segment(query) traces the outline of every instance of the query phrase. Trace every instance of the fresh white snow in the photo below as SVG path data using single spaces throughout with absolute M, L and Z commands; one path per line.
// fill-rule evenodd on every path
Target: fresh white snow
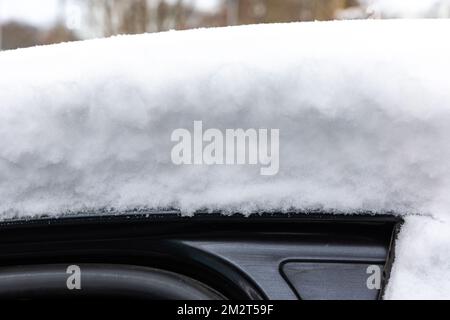
M 254 211 L 320 209 L 341 214 L 367 212 L 376 214 L 395 213 L 408 219 L 400 234 L 399 249 L 387 298 L 408 297 L 409 288 L 422 289 L 421 297 L 450 297 L 448 265 L 449 237 L 440 233 L 450 233 L 450 43 L 448 39 L 450 20 L 361 21 L 267 25 L 128 36 L 5 52 L 0 53 L 0 215 L 2 219 L 111 209 L 119 211 L 137 208 L 177 208 L 187 215 L 199 209 L 250 212 Z M 260 166 L 251 165 L 176 165 L 171 162 L 172 132 L 179 128 L 192 128 L 194 121 L 202 121 L 206 128 L 229 129 L 279 129 L 279 173 L 272 176 L 259 175 Z M 421 260 L 411 262 L 418 249 Z M 433 283 L 442 283 L 441 289 L 434 289 Z
M 392 275 L 389 282 L 384 299 L 450 299 L 450 223 L 421 216 L 407 216 L 398 238 L 396 249 L 396 259 L 392 271 Z

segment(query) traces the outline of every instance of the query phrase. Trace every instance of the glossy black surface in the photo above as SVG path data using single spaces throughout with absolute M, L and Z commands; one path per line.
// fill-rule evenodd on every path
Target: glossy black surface
M 38 300 L 47 299 L 84 299 L 88 298 L 142 300 L 221 300 L 225 298 L 214 290 L 191 278 L 170 272 L 153 268 L 123 265 L 85 264 L 76 265 L 81 275 L 77 288 L 67 285 L 68 277 L 66 264 L 53 264 L 51 265 L 39 265 L 6 267 L 0 268 L 0 297 L 4 299 Z
M 390 253 L 393 231 L 400 221 L 394 217 L 307 215 L 285 214 L 275 215 L 271 214 L 255 215 L 249 218 L 238 215 L 228 217 L 217 215 L 200 214 L 190 218 L 182 217 L 175 213 L 158 214 L 134 214 L 122 216 L 88 216 L 59 219 L 43 219 L 28 221 L 19 220 L 0 223 L 0 267 L 43 264 L 80 264 L 85 263 L 108 264 L 122 264 L 156 268 L 180 274 L 205 284 L 231 299 L 298 299 L 298 292 L 280 271 L 281 265 L 288 261 L 341 262 L 376 263 L 384 266 Z

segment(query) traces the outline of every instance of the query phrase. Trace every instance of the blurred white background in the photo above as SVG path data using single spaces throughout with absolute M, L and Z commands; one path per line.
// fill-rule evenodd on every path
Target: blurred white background
M 38 0 L 0 0 L 0 50 L 4 50 L 69 41 L 105 37 L 120 34 L 132 34 L 164 31 L 174 29 L 178 30 L 205 27 L 264 23 L 343 19 L 421 18 L 450 18 L 450 0 Z

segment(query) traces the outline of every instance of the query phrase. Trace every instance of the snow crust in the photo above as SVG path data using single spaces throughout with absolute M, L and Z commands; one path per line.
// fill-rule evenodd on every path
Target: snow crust
M 324 210 L 342 214 L 364 212 L 379 214 L 392 213 L 404 216 L 407 222 L 400 235 L 399 250 L 386 298 L 449 296 L 450 168 L 450 43 L 448 39 L 450 20 L 407 21 L 357 21 L 253 26 L 129 36 L 4 52 L 0 53 L 0 213 L 2 219 L 111 209 L 117 211 L 139 208 L 176 208 L 187 214 L 200 209 L 249 212 L 261 210 Z M 171 133 L 178 128 L 192 129 L 193 122 L 199 120 L 208 128 L 229 129 L 267 128 L 280 129 L 280 168 L 276 176 L 260 176 L 258 166 L 195 165 L 177 166 L 171 162 Z

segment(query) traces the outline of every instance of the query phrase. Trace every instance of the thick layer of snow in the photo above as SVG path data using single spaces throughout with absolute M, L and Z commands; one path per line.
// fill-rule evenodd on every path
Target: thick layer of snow
M 450 21 L 357 21 L 257 26 L 130 36 L 0 53 L 0 210 L 2 218 L 92 210 L 174 207 L 188 213 L 204 208 L 234 211 L 323 209 L 343 213 L 370 211 L 378 213 L 394 212 L 401 215 L 420 214 L 425 219 L 444 221 L 419 225 L 409 222 L 401 236 L 399 256 L 388 297 L 402 297 L 405 267 L 410 273 L 411 287 L 428 289 L 429 279 L 446 268 L 449 262 L 437 259 L 427 250 L 448 250 L 448 238 L 439 235 L 433 240 L 433 230 L 449 231 L 450 205 L 450 44 L 447 40 Z M 255 165 L 176 166 L 171 161 L 171 133 L 178 128 L 192 129 L 195 120 L 202 120 L 205 128 L 232 129 L 265 128 L 280 129 L 280 169 L 276 176 L 262 176 Z M 417 248 L 422 248 L 424 260 L 430 253 L 433 264 L 426 261 L 410 264 Z M 424 266 L 430 267 L 424 277 L 416 276 Z M 421 292 L 427 297 L 442 292 L 430 290 Z M 419 241 L 408 248 L 409 238 Z
M 397 244 L 396 251 L 396 260 L 393 266 L 391 278 L 384 299 L 450 299 L 450 223 L 426 217 L 416 216 L 407 216 L 401 230 Z

